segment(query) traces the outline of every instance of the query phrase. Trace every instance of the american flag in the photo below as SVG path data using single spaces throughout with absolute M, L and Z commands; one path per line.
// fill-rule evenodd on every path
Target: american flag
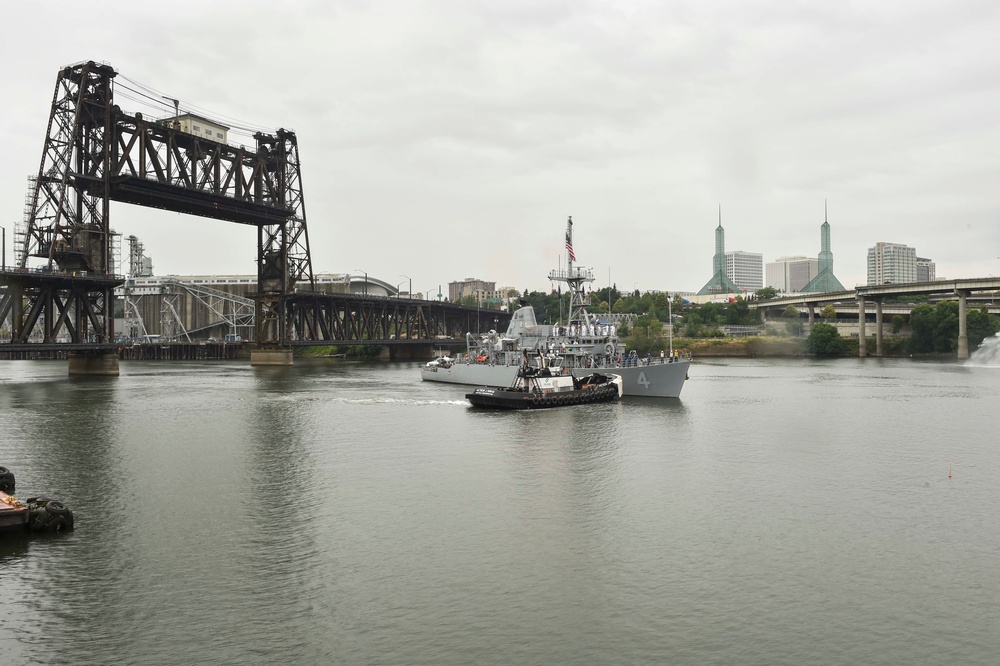
M 571 231 L 569 228 L 566 233 L 566 249 L 568 253 L 570 261 L 576 261 L 576 257 L 573 249 L 572 242 Z

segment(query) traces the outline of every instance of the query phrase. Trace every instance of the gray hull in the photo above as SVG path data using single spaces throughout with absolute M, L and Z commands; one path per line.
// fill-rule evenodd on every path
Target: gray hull
M 596 371 L 616 374 L 622 376 L 624 396 L 638 396 L 678 398 L 686 380 L 690 361 L 625 367 L 600 368 Z M 517 372 L 517 366 L 462 364 L 455 363 L 450 368 L 438 367 L 421 367 L 421 376 L 422 380 L 467 385 L 504 387 L 512 384 Z M 594 373 L 595 369 L 575 368 L 573 374 L 579 377 Z

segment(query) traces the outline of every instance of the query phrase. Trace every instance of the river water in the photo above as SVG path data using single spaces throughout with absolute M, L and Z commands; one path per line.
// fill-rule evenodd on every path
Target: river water
M 68 534 L 0 537 L 0 656 L 5 664 L 599 664 L 996 664 L 1000 658 L 1000 445 L 1000 368 L 990 362 L 967 364 L 843 358 L 839 360 L 722 360 L 694 364 L 681 400 L 626 399 L 620 403 L 522 413 L 479 413 L 466 406 L 463 387 L 419 382 L 417 364 L 302 363 L 293 368 L 253 369 L 242 363 L 123 363 L 119 379 L 68 379 L 65 362 L 0 362 L 0 464 L 16 472 L 18 497 L 45 493 L 73 508 L 78 529 Z

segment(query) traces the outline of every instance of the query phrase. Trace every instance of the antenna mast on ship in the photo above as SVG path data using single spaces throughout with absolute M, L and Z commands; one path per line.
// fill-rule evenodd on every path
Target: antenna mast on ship
M 565 272 L 560 269 L 550 272 L 549 277 L 551 281 L 567 283 L 570 293 L 569 322 L 579 319 L 582 321 L 587 319 L 586 307 L 586 294 L 583 286 L 585 282 L 593 282 L 594 278 L 590 269 L 574 267 L 575 255 L 572 239 L 573 235 L 573 223 L 571 215 L 567 221 L 566 239 L 567 268 Z

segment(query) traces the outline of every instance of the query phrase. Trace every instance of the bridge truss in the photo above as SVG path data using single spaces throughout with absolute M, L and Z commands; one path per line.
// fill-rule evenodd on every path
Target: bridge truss
M 7 287 L 0 299 L 0 321 L 11 318 L 11 344 L 67 340 L 73 343 L 112 343 L 114 323 L 114 289 L 125 281 L 117 274 L 113 251 L 115 235 L 110 226 L 110 201 L 118 201 L 257 227 L 256 341 L 264 345 L 288 345 L 294 313 L 288 303 L 298 284 L 314 285 L 308 238 L 297 138 L 293 131 L 280 129 L 274 134 L 256 133 L 254 148 L 237 147 L 186 133 L 175 123 L 126 114 L 113 101 L 115 69 L 92 61 L 65 67 L 57 75 L 40 167 L 27 197 L 25 218 L 15 232 L 16 266 L 0 273 L 0 279 Z
M 443 302 L 390 298 L 375 298 L 352 294 L 324 294 L 299 292 L 289 298 L 293 314 L 294 345 L 378 342 L 384 345 L 403 340 L 464 339 L 467 332 L 479 333 L 493 329 L 505 330 L 510 320 L 509 312 L 482 309 Z

